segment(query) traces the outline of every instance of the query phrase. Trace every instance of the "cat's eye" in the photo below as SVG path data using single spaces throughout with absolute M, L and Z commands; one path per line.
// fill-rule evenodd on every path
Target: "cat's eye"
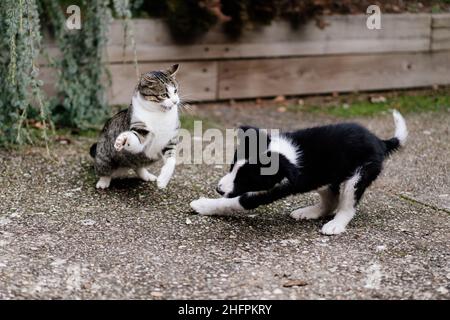
M 169 96 L 166 92 L 165 94 L 162 94 L 161 97 L 167 99 L 165 98 L 169 98 Z
M 174 91 L 174 93 L 177 93 L 178 92 L 178 88 L 175 88 Z

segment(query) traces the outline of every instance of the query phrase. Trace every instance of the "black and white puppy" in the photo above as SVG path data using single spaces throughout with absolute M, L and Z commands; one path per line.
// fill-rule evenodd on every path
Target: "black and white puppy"
M 323 226 L 321 232 L 328 235 L 340 234 L 345 231 L 347 225 L 355 214 L 355 209 L 365 190 L 380 174 L 383 162 L 386 157 L 405 143 L 408 133 L 404 119 L 399 112 L 393 111 L 395 125 L 395 136 L 387 140 L 382 140 L 360 125 L 353 123 L 346 123 L 316 127 L 270 136 L 255 128 L 247 127 L 241 129 L 245 131 L 258 130 L 258 139 L 266 139 L 266 148 L 262 147 L 257 150 L 258 155 L 269 155 L 271 159 L 278 159 L 278 171 L 270 175 L 261 174 L 261 170 L 271 165 L 270 161 L 263 164 L 257 156 L 256 161 L 250 161 L 249 140 L 240 141 L 240 145 L 244 147 L 246 156 L 242 158 L 237 157 L 237 149 L 229 173 L 220 180 L 217 190 L 224 197 L 215 199 L 201 198 L 190 203 L 191 207 L 201 215 L 218 215 L 252 209 L 290 195 L 317 190 L 321 199 L 318 204 L 293 211 L 290 216 L 295 219 L 317 219 L 326 215 L 335 213 L 335 217 Z

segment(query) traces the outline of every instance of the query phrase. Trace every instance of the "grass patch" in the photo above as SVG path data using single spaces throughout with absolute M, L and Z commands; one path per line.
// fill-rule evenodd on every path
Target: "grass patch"
M 339 102 L 329 106 L 307 105 L 292 105 L 288 106 L 288 111 L 297 112 L 301 111 L 306 112 L 326 114 L 338 117 L 347 118 L 363 116 L 372 116 L 381 113 L 387 112 L 392 109 L 396 109 L 403 113 L 416 112 L 433 112 L 449 110 L 450 108 L 450 94 L 440 93 L 441 94 L 419 95 L 405 95 L 387 98 L 385 102 L 374 103 L 367 101 Z
M 217 123 L 209 119 L 204 118 L 189 114 L 181 114 L 180 116 L 181 128 L 183 128 L 192 132 L 194 129 L 194 122 L 197 121 L 201 121 L 202 123 L 202 129 L 205 130 L 210 128 L 214 128 L 223 129 L 223 127 Z

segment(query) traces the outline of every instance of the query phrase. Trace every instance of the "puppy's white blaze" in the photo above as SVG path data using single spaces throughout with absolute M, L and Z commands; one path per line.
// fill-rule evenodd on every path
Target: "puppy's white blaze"
M 241 159 L 236 162 L 233 168 L 233 170 L 220 179 L 218 186 L 220 190 L 224 192 L 226 194 L 225 195 L 233 191 L 234 185 L 234 180 L 239 169 L 241 167 L 246 163 L 246 160 Z
M 288 138 L 282 135 L 277 135 L 279 136 L 273 136 L 269 144 L 268 150 L 272 152 L 276 152 L 285 156 L 292 164 L 297 165 L 298 165 L 298 158 L 299 156 L 297 147 L 293 145 L 292 141 Z
M 393 114 L 395 125 L 395 137 L 398 139 L 401 146 L 404 146 L 405 143 L 408 135 L 408 132 L 405 121 L 403 117 L 397 110 L 393 110 Z

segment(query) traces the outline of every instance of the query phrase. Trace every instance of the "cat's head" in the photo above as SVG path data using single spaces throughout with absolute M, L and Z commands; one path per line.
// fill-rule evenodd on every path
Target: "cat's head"
M 142 74 L 137 87 L 137 91 L 140 95 L 142 99 L 154 105 L 158 105 L 163 111 L 167 111 L 178 105 L 180 101 L 178 93 L 178 84 L 175 78 L 175 75 L 179 68 L 179 64 L 176 64 L 163 71 L 152 71 Z

